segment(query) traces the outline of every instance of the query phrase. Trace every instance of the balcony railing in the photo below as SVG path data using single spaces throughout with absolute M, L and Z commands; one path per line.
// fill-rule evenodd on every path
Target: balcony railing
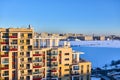
M 33 56 L 42 56 L 42 54 L 33 54 Z
M 41 68 L 43 66 L 39 65 L 34 65 L 33 68 Z
M 8 50 L 12 51 L 17 51 L 19 49 L 15 48 L 12 48 Z
M 51 72 L 57 72 L 57 70 L 53 69 L 55 70 L 51 70 Z
M 8 42 L 0 42 L 2 44 L 8 44 Z
M 41 80 L 43 78 L 33 78 L 33 80 Z
M 17 38 L 17 36 L 9 36 L 9 38 Z
M 2 57 L 8 57 L 8 54 L 4 54 L 2 55 L 0 56 Z
M 58 59 L 55 58 L 51 59 L 51 61 L 58 61 L 56 60 Z
M 1 67 L 0 69 L 3 70 L 5 70 L 9 68 L 10 67 Z

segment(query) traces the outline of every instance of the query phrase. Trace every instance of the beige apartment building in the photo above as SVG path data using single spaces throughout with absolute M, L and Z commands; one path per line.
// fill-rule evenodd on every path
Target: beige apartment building
M 49 38 L 43 37 L 45 38 L 40 37 L 36 37 L 34 34 L 34 30 L 33 29 L 29 27 L 30 28 L 0 28 L 0 80 L 90 80 L 91 70 L 91 63 L 88 61 L 81 59 L 80 58 L 80 52 L 76 52 L 72 50 L 69 43 L 65 43 L 63 46 L 59 46 L 59 39 L 61 38 L 51 37 L 47 37 Z

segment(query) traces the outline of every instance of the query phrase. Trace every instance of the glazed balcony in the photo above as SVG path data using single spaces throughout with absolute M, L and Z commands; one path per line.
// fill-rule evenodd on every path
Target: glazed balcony
M 58 64 L 51 64 L 52 67 L 58 66 Z
M 10 55 L 6 54 L 2 54 L 1 57 L 8 57 Z
M 3 62 L 2 60 L 2 64 L 9 64 L 9 61 L 8 60 L 4 60 Z
M 51 53 L 51 55 L 55 55 L 54 56 L 58 55 L 58 53 Z
M 5 35 L 3 35 L 2 38 L 9 38 L 9 36 Z
M 41 59 L 37 60 L 33 60 L 33 62 L 41 62 L 43 60 Z
M 9 74 L 10 73 L 6 73 L 2 74 L 2 76 L 8 76 Z
M 35 71 L 37 72 L 33 72 L 33 74 L 38 74 L 43 73 L 39 71 Z
M 2 51 L 8 51 L 10 49 L 6 48 L 3 48 Z
M 42 56 L 42 54 L 33 54 L 33 56 Z
M 58 77 L 58 74 L 52 74 L 51 77 L 54 78 Z

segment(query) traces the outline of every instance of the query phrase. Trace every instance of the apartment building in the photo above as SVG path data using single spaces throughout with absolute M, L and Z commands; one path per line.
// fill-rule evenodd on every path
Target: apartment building
M 91 68 L 91 63 L 82 59 L 80 59 L 79 55 L 81 54 L 74 52 L 68 43 L 64 44 L 64 46 L 59 46 L 59 38 L 53 37 L 44 38 L 40 37 L 36 37 L 34 34 L 34 30 L 33 29 L 29 27 L 30 28 L 0 28 L 0 80 L 90 80 Z

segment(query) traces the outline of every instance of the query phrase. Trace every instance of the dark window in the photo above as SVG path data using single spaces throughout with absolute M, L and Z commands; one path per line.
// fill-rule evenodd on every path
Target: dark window
M 65 60 L 69 60 L 69 58 L 65 58 Z
M 69 69 L 65 69 L 65 71 L 71 71 Z
M 75 70 L 79 70 L 79 66 L 73 66 L 74 71 Z
M 69 55 L 69 53 L 65 53 L 65 55 Z
M 69 64 L 65 64 L 65 66 L 69 66 Z

